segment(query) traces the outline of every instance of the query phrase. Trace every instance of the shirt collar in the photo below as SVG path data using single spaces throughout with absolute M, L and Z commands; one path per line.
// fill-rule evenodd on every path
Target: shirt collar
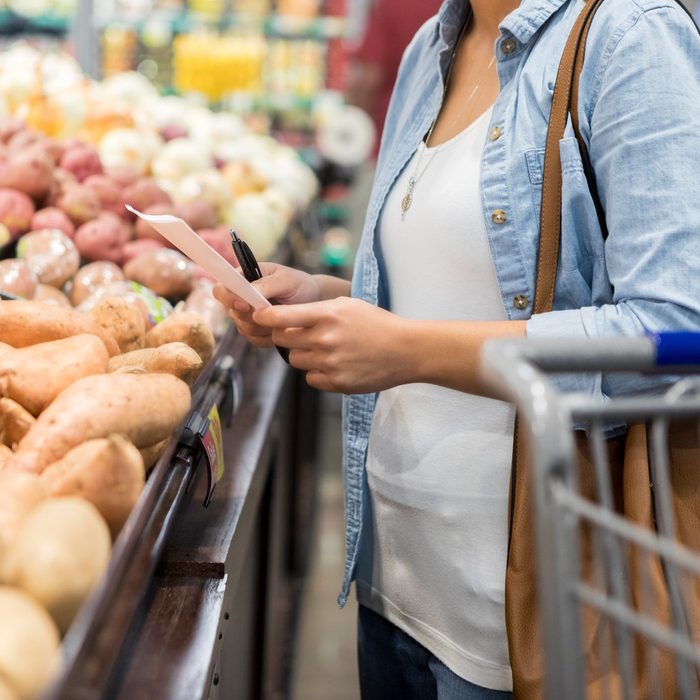
M 522 0 L 521 5 L 504 19 L 500 26 L 508 31 L 522 44 L 526 44 L 554 13 L 564 5 L 571 2 L 576 2 L 580 0 Z M 450 46 L 455 42 L 470 7 L 468 0 L 444 0 L 438 14 L 437 32 L 439 40 L 445 45 Z

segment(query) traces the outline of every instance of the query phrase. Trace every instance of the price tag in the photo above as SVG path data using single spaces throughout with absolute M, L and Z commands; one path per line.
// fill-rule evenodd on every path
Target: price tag
M 222 478 L 224 471 L 224 464 L 223 443 L 221 421 L 217 405 L 214 405 L 211 410 L 208 416 L 207 427 L 206 431 L 199 436 L 206 453 L 210 471 L 210 487 L 212 488 Z

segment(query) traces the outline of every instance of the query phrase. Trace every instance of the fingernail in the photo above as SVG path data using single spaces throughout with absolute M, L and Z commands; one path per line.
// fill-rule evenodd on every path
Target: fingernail
M 244 312 L 248 310 L 248 304 L 244 302 L 236 301 L 233 305 L 236 310 L 242 312 Z

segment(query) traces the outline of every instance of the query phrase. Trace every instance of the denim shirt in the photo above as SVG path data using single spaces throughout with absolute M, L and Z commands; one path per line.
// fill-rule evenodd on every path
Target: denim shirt
M 563 206 L 560 255 L 553 311 L 532 316 L 544 153 L 553 88 L 562 50 L 584 0 L 526 0 L 503 20 L 495 47 L 500 85 L 482 158 L 481 187 L 482 211 L 507 318 L 527 320 L 526 335 L 536 338 L 638 335 L 647 330 L 700 329 L 700 39 L 690 18 L 675 0 L 608 0 L 596 14 L 588 38 L 579 96 L 580 127 L 589 152 L 610 235 L 603 238 L 570 122 L 559 145 L 563 172 Z M 468 0 L 446 0 L 438 15 L 423 26 L 405 52 L 388 113 L 362 240 L 358 249 L 351 294 L 383 308 L 390 308 L 377 236 L 378 222 L 389 191 L 439 112 L 450 54 L 468 10 Z M 343 409 L 346 536 L 346 563 L 339 603 L 344 606 L 354 574 L 368 497 L 365 463 L 376 394 L 345 396 Z M 645 380 L 631 375 L 563 376 L 559 380 L 561 388 L 606 397 L 645 388 Z

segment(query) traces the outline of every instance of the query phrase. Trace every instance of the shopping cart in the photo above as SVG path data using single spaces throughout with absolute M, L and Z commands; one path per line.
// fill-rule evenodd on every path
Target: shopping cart
M 632 699 L 642 696 L 637 685 L 640 662 L 647 682 L 643 697 L 700 699 L 700 632 L 695 621 L 700 590 L 700 554 L 678 542 L 669 468 L 669 425 L 682 419 L 696 441 L 700 424 L 700 377 L 692 375 L 700 371 L 700 334 L 671 333 L 647 337 L 579 341 L 494 341 L 486 345 L 482 354 L 483 376 L 490 385 L 516 404 L 527 430 L 534 474 L 533 488 L 539 600 L 545 653 L 546 691 L 548 700 L 583 700 L 591 686 L 591 655 L 597 659 L 596 677 L 601 679 L 593 696 Z M 655 527 L 640 526 L 623 515 L 614 499 L 606 440 L 612 425 L 648 424 L 650 473 L 653 483 Z M 610 372 L 670 373 L 674 374 L 661 391 L 602 401 L 587 395 L 562 393 L 556 389 L 551 373 Z M 588 434 L 595 499 L 580 493 L 575 429 L 584 426 Z M 665 619 L 659 619 L 652 603 L 645 605 L 645 594 L 653 598 L 653 572 L 662 572 L 668 604 Z M 587 533 L 593 567 L 582 567 L 582 532 Z M 598 624 L 595 651 L 585 629 L 593 614 Z M 672 664 L 673 688 L 661 679 L 663 663 Z M 632 593 L 632 578 L 643 590 Z

